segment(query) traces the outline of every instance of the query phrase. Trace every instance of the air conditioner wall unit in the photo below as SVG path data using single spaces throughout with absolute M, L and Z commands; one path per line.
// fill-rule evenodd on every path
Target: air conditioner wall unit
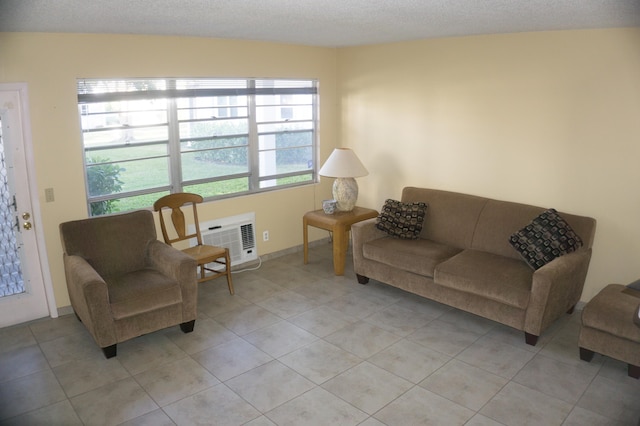
M 231 266 L 237 266 L 258 259 L 255 234 L 255 212 L 242 214 L 200 223 L 200 228 L 203 241 L 203 244 L 211 245 L 228 248 L 230 252 Z M 207 266 L 217 270 L 221 268 L 220 264 L 212 263 Z M 197 244 L 196 239 L 191 239 L 191 246 Z M 194 232 L 194 226 L 190 224 L 190 231 Z

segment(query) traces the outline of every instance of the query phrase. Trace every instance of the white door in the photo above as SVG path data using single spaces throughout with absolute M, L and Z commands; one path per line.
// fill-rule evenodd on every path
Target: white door
M 0 84 L 0 263 L 0 327 L 11 325 L 38 318 L 49 316 L 51 305 L 53 316 L 57 316 L 50 286 L 46 289 L 44 277 L 43 265 L 48 268 L 41 238 L 38 203 L 32 196 L 33 183 L 29 178 L 34 174 L 27 168 L 31 163 L 25 148 L 30 148 L 30 135 L 28 117 L 26 84 Z

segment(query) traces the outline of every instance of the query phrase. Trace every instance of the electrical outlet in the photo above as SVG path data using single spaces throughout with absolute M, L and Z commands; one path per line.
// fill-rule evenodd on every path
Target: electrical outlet
M 267 230 L 263 231 L 263 241 L 269 241 L 269 232 L 270 231 Z

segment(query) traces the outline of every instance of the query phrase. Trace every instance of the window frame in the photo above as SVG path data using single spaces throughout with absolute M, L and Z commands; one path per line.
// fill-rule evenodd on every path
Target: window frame
M 243 189 L 221 194 L 201 194 L 207 200 L 223 199 L 318 183 L 318 135 L 319 85 L 317 79 L 229 78 L 133 78 L 129 79 L 77 79 L 78 109 L 82 139 L 82 146 L 86 204 L 90 216 L 129 211 L 135 208 L 150 208 L 151 204 L 94 214 L 92 204 L 155 194 L 159 197 L 168 193 L 185 192 L 184 188 L 204 184 L 214 184 L 235 179 L 246 179 Z M 246 110 L 247 133 L 217 135 L 212 133 L 201 137 L 202 141 L 213 141 L 246 137 L 246 145 L 201 148 L 201 151 L 231 150 L 246 147 L 246 172 L 214 174 L 199 178 L 186 178 L 183 168 L 184 154 L 195 152 L 184 150 L 184 142 L 190 139 L 198 140 L 197 136 L 181 134 L 181 124 L 188 126 L 199 121 L 211 124 L 223 120 L 237 120 L 246 117 L 235 115 L 241 110 Z M 89 182 L 89 169 L 98 165 L 108 164 L 118 167 L 121 163 L 163 158 L 167 159 L 167 184 L 162 183 L 140 189 L 129 189 L 103 194 L 92 194 Z M 162 100 L 163 106 L 156 111 L 166 112 L 166 121 L 145 125 L 130 126 L 119 121 L 117 125 L 102 129 L 85 125 L 83 117 L 102 114 L 105 123 L 111 113 L 116 114 L 120 113 L 128 119 L 132 114 L 133 109 L 107 110 L 109 102 L 149 101 Z M 85 136 L 91 132 L 132 131 L 154 126 L 159 128 L 166 126 L 166 139 L 151 140 L 131 143 L 125 138 L 121 144 L 90 145 Z M 166 155 L 145 156 L 95 163 L 90 162 L 89 153 L 119 148 L 139 147 L 166 144 Z M 201 107 L 224 112 L 221 116 L 202 119 L 180 119 L 180 110 L 195 111 L 196 107 L 179 107 L 179 100 L 199 98 L 213 102 L 213 106 Z M 289 172 L 278 171 L 277 155 L 296 149 L 305 152 L 309 150 L 306 170 L 298 164 L 298 168 Z M 309 140 L 292 147 L 278 146 L 277 138 L 286 145 L 286 134 L 309 133 Z M 265 175 L 261 169 L 261 154 L 267 151 L 273 152 L 270 162 L 275 171 Z M 279 118 L 266 122 L 258 113 L 259 108 L 276 110 Z M 273 136 L 273 149 L 261 149 L 261 138 L 268 134 Z M 101 112 L 88 114 L 90 104 L 102 104 L 106 107 Z M 267 105 L 257 103 L 262 97 L 266 98 L 277 95 L 277 102 Z M 293 103 L 295 95 L 309 95 L 309 101 Z M 291 119 L 290 113 L 296 109 L 308 118 Z M 235 82 L 246 82 L 246 87 L 225 87 Z M 269 132 L 261 131 L 261 126 L 274 125 L 274 130 Z M 292 178 L 292 181 L 283 183 L 277 180 Z M 219 98 L 227 102 L 216 103 Z M 153 109 L 142 109 L 145 113 Z M 240 104 L 231 101 L 240 100 Z

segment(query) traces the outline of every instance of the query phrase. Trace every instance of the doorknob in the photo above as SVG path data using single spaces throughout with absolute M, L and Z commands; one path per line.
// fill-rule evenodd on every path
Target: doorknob
M 30 217 L 31 217 L 29 212 L 23 212 L 22 214 L 22 218 L 23 218 L 25 222 L 23 222 L 23 227 L 25 230 L 29 230 L 33 227 L 32 226 L 31 222 L 29 222 Z

